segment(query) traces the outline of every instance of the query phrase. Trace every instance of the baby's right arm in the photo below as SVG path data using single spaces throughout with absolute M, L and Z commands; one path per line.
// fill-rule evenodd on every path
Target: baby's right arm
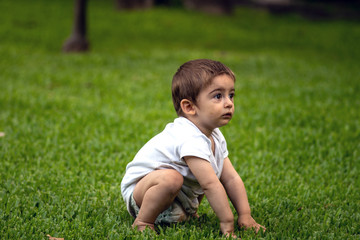
M 223 234 L 227 236 L 232 235 L 233 237 L 237 237 L 233 234 L 234 230 L 234 217 L 229 204 L 226 192 L 223 186 L 220 181 L 217 177 L 210 163 L 203 159 L 191 156 L 184 158 L 189 167 L 191 171 L 194 175 L 202 188 L 212 208 L 220 221 L 220 227 Z

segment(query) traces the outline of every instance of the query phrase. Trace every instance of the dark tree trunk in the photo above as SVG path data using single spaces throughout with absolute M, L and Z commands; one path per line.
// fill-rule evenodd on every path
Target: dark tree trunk
M 75 15 L 73 31 L 72 35 L 67 39 L 63 46 L 63 51 L 66 52 L 83 52 L 88 50 L 89 48 L 89 43 L 86 38 L 86 14 L 87 0 L 75 0 Z
M 154 4 L 154 0 L 116 0 L 116 4 L 118 9 L 142 9 L 151 8 Z
M 225 15 L 231 14 L 233 10 L 233 4 L 234 6 L 233 0 L 183 0 L 183 5 L 184 3 L 185 8 L 192 10 L 197 10 L 212 14 Z

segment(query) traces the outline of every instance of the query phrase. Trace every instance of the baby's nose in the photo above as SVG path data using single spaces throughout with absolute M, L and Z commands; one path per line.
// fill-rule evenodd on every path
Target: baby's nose
M 232 107 L 233 106 L 233 102 L 231 98 L 226 98 L 225 101 L 225 107 Z

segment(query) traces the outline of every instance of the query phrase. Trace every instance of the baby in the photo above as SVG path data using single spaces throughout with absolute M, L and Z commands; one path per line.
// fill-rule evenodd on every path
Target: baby
M 256 222 L 252 217 L 245 188 L 242 180 L 234 168 L 229 158 L 226 141 L 219 128 L 225 125 L 231 120 L 234 113 L 235 76 L 229 68 L 220 62 L 206 59 L 199 59 L 184 63 L 177 71 L 172 80 L 172 97 L 174 106 L 178 116 L 173 123 L 169 123 L 162 132 L 155 136 L 143 146 L 126 168 L 126 172 L 121 184 L 122 194 L 129 212 L 135 219 L 133 227 L 141 231 L 147 227 L 154 230 L 154 224 L 165 223 L 174 223 L 184 221 L 193 216 L 197 217 L 197 210 L 204 194 L 219 220 L 222 233 L 226 236 L 236 237 L 234 233 L 234 217 L 228 201 L 228 196 L 238 214 L 237 224 L 241 227 L 248 228 L 253 228 L 257 231 L 266 229 Z

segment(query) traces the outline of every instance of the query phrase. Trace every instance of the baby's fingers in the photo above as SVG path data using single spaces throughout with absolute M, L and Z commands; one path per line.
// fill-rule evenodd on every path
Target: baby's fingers
M 266 228 L 264 226 L 260 225 L 259 225 L 261 230 L 264 232 L 266 231 Z
M 240 227 L 245 229 L 246 230 L 252 229 L 256 232 L 254 233 L 258 233 L 260 229 L 261 230 L 263 231 L 261 232 L 265 232 L 266 230 L 267 229 L 263 226 L 257 223 L 249 225 L 241 224 Z
M 224 234 L 226 238 L 232 237 L 230 238 L 234 239 L 242 239 L 240 238 L 236 235 L 236 234 L 232 232 L 233 233 L 228 233 Z
M 263 231 L 261 232 L 265 232 L 266 230 L 267 229 L 263 226 L 259 224 L 256 224 L 256 225 L 252 227 L 255 231 L 255 233 L 258 233 L 260 229 L 261 230 Z

